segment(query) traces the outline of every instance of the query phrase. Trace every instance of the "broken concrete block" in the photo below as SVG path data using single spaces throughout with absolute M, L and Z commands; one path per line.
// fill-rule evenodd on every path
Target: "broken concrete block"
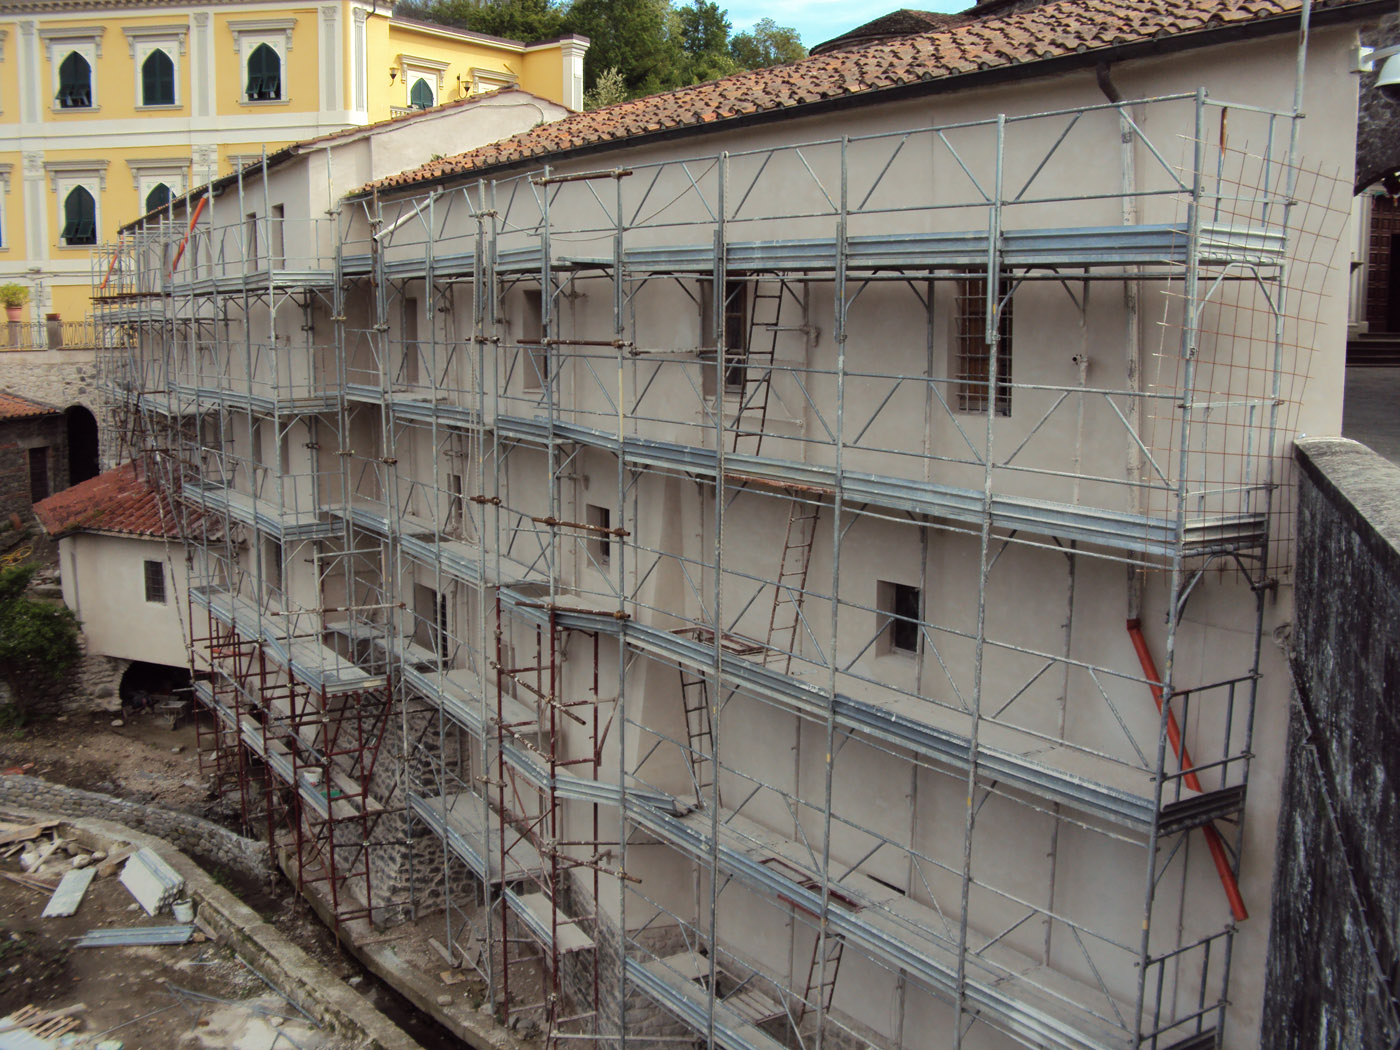
M 119 879 L 149 916 L 155 916 L 180 896 L 184 887 L 183 878 L 151 849 L 142 846 L 127 862 Z

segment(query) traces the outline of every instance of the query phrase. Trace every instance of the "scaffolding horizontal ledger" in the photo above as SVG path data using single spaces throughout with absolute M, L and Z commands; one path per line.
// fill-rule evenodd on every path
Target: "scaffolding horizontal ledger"
M 332 219 L 294 217 L 281 203 L 317 184 L 316 155 L 237 178 L 237 198 L 151 219 L 95 258 L 95 299 L 110 334 L 99 366 L 121 442 L 178 496 L 190 548 L 189 629 L 210 769 L 339 922 L 385 925 L 434 914 L 448 956 L 477 970 L 498 1018 L 537 1020 L 547 1040 L 648 1045 L 695 1039 L 731 1050 L 861 1045 L 1212 1048 L 1222 1040 L 1233 942 L 1265 598 L 1289 558 L 1280 447 L 1291 432 L 1345 191 L 1296 160 L 1294 117 L 1194 94 L 602 169 L 554 170 L 343 202 Z M 1206 603 L 1235 643 L 1214 647 L 1189 604 Z M 1122 160 L 1084 168 L 1093 150 Z

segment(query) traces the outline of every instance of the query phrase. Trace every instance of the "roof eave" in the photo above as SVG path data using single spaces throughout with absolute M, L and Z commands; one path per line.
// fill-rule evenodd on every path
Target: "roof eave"
M 536 168 L 542 163 L 562 161 L 683 138 L 747 128 L 890 101 L 898 101 L 1047 76 L 1124 61 L 1273 36 L 1298 30 L 1301 14 L 1292 12 L 1249 21 L 1067 54 L 1039 60 L 996 67 L 838 96 L 820 101 L 773 108 L 714 121 L 682 125 L 653 132 L 597 142 L 407 184 L 379 188 L 379 195 L 388 197 Z M 1314 9 L 1310 23 L 1312 28 L 1368 21 L 1394 10 L 1395 0 L 1366 0 L 1345 6 Z M 371 187 L 346 195 L 357 200 L 375 192 Z

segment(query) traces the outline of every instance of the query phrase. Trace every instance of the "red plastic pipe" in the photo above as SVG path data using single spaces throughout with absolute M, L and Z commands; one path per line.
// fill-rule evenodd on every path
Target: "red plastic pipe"
M 119 239 L 117 248 L 114 252 L 107 271 L 99 288 L 99 293 L 104 291 L 108 284 L 116 263 L 122 251 L 123 243 L 123 238 L 119 233 Z
M 172 277 L 181 260 L 191 235 L 208 201 L 208 194 L 204 194 L 199 200 L 190 221 L 188 229 L 180 244 L 169 271 L 168 277 Z
M 1213 823 L 1207 823 L 1203 829 L 1207 845 L 1229 903 L 1233 917 L 1237 922 L 1246 920 L 1249 916 L 1238 887 L 1237 881 L 1222 839 Z M 1163 710 L 1165 700 L 1161 679 L 1141 628 L 1140 620 L 1135 618 L 1127 620 L 1127 628 L 1159 713 Z M 1199 792 L 1203 790 L 1198 778 L 1194 772 L 1192 759 L 1184 744 L 1175 713 L 1167 707 L 1167 729 L 1168 739 L 1183 771 L 1185 783 L 1191 790 Z

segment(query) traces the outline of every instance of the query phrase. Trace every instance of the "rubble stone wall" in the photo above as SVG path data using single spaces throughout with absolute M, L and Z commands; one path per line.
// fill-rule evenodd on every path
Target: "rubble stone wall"
M 268 849 L 264 843 L 245 838 L 196 815 L 55 784 L 36 777 L 0 774 L 0 806 L 8 804 L 70 818 L 91 818 L 112 821 L 169 841 L 181 850 L 251 877 L 265 879 L 270 876 Z

